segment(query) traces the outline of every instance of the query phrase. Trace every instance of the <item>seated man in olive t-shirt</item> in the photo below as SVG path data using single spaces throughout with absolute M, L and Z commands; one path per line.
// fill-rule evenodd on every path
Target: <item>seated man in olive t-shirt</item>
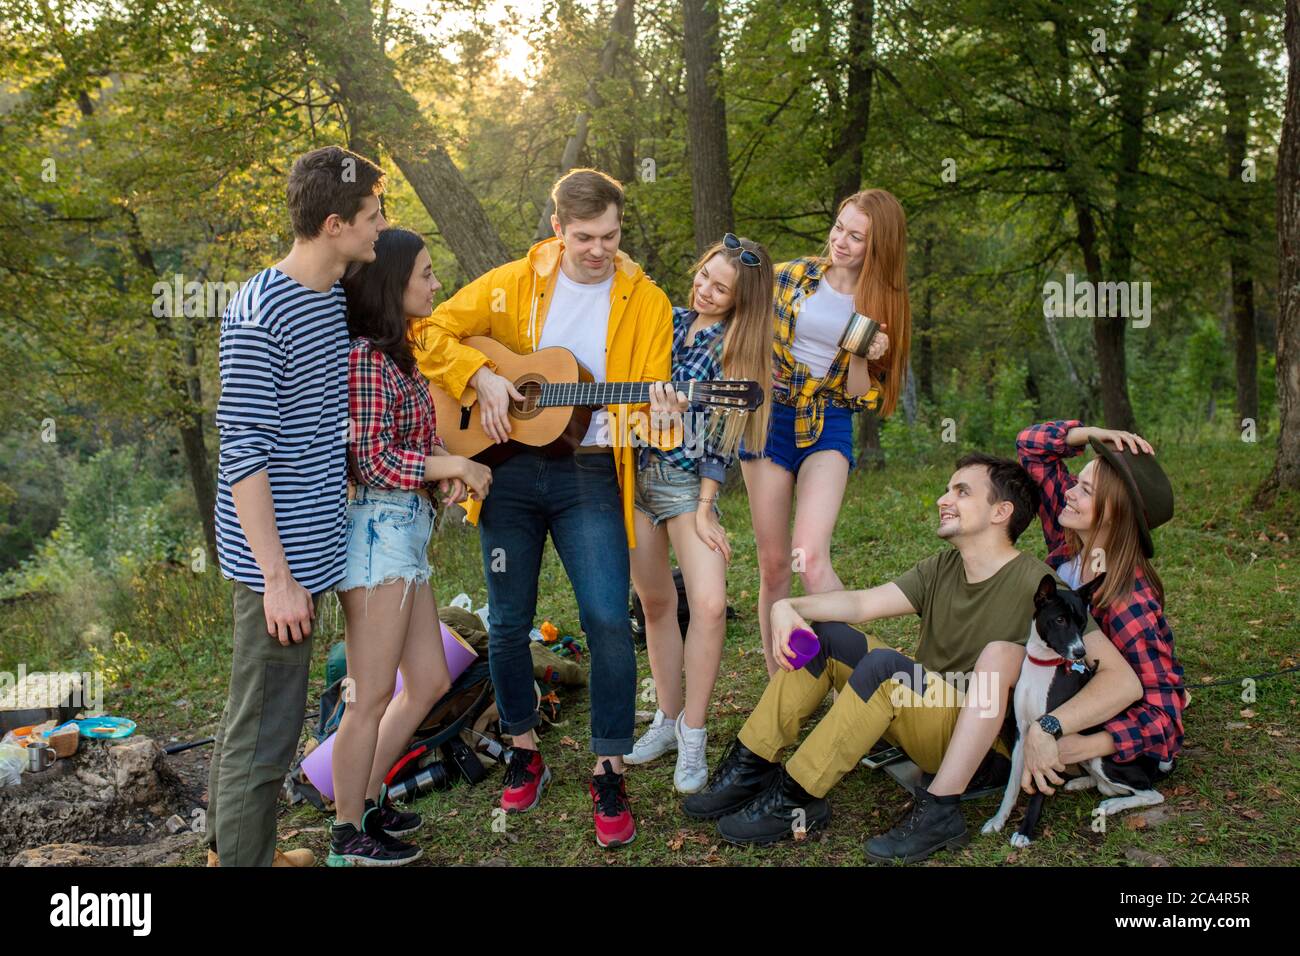
M 1023 645 L 1028 638 L 1038 584 L 1053 571 L 1042 561 L 1015 549 L 1014 542 L 1037 514 L 1037 487 L 1015 461 L 974 453 L 960 459 L 939 504 L 938 535 L 953 547 L 924 560 L 888 584 L 866 590 L 829 592 L 779 601 L 772 608 L 772 630 L 779 669 L 704 790 L 684 801 L 684 810 L 694 818 L 718 819 L 719 834 L 733 843 L 768 843 L 827 824 L 831 812 L 824 795 L 882 738 L 901 748 L 924 772 L 937 772 L 962 709 L 963 689 L 982 649 L 995 640 Z M 915 661 L 841 621 L 867 621 L 910 614 L 921 616 Z M 1095 679 L 1109 680 L 1129 666 L 1091 620 L 1085 639 L 1088 659 L 1100 662 Z M 801 669 L 791 669 L 788 639 L 793 628 L 807 627 L 806 620 L 821 622 L 812 628 L 820 637 L 821 653 Z M 945 846 L 964 842 L 966 828 L 956 805 L 960 797 L 932 797 L 923 788 L 916 799 L 938 803 Z M 833 688 L 839 692 L 833 706 L 782 768 L 779 753 L 796 742 L 801 726 Z M 992 688 L 1004 703 L 1008 688 Z

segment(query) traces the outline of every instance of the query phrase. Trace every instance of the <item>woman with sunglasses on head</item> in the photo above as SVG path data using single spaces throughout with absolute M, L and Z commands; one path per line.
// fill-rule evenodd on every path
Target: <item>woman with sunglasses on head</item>
M 652 724 L 623 759 L 630 764 L 646 763 L 676 748 L 675 789 L 694 794 L 707 783 L 705 720 L 719 667 L 726 626 L 726 568 L 732 554 L 716 501 L 740 436 L 757 445 L 767 432 L 772 360 L 771 342 L 773 265 L 762 245 L 729 234 L 713 245 L 696 262 L 688 308 L 673 309 L 673 382 L 739 379 L 760 382 L 768 394 L 753 414 L 688 412 L 683 445 L 667 452 L 647 447 L 640 454 L 635 496 L 637 547 L 630 552 L 632 579 L 645 613 L 647 649 L 659 704 Z M 677 593 L 669 559 L 670 542 L 681 569 L 691 618 L 684 643 L 677 618 Z
M 850 196 L 840 204 L 822 256 L 799 258 L 776 267 L 773 404 L 766 444 L 743 442 L 740 452 L 760 566 L 759 620 L 768 675 L 778 669 L 771 645 L 771 605 L 790 594 L 792 572 L 800 572 L 805 593 L 820 593 L 844 588 L 830 562 L 830 543 L 849 475 L 855 463 L 853 413 L 875 407 L 883 419 L 893 412 L 906 373 L 910 336 L 910 308 L 906 280 L 906 223 L 901 204 L 886 190 L 869 189 Z M 880 328 L 862 357 L 839 346 L 856 312 L 875 321 Z M 797 489 L 799 501 L 792 536 L 789 523 Z
M 400 839 L 421 827 L 420 816 L 379 802 L 383 780 L 425 716 L 450 686 L 427 553 L 434 522 L 433 492 L 442 489 L 445 504 L 486 495 L 493 476 L 484 465 L 446 452 L 436 434 L 436 419 L 428 385 L 414 363 L 410 322 L 432 313 L 434 293 L 440 288 L 422 237 L 407 230 L 390 228 L 380 233 L 374 259 L 344 277 L 350 337 L 348 458 L 356 491 L 347 508 L 346 573 L 336 587 L 344 613 L 347 666 L 352 691 L 331 754 L 337 818 L 330 830 L 329 866 L 395 866 L 419 858 L 420 848 Z M 400 666 L 404 687 L 394 696 L 395 678 Z

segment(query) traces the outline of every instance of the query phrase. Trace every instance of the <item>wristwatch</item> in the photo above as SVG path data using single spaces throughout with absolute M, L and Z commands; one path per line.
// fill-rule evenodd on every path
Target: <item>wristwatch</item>
M 1060 740 L 1063 734 L 1062 728 L 1059 720 L 1050 714 L 1046 714 L 1039 718 L 1038 723 L 1041 729 L 1052 736 L 1057 740 Z

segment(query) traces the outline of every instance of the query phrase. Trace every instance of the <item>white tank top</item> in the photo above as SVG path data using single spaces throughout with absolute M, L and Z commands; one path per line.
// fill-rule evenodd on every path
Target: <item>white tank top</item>
M 812 295 L 804 299 L 795 321 L 795 332 L 791 348 L 794 359 L 808 366 L 815 376 L 820 377 L 826 374 L 839 351 L 838 342 L 854 310 L 855 298 L 853 294 L 844 294 L 833 289 L 823 276 Z

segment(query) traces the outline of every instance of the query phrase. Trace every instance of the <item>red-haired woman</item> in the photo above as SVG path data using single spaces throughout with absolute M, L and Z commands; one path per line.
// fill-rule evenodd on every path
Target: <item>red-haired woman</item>
M 760 454 L 743 443 L 740 452 L 760 566 L 759 616 L 764 654 L 769 675 L 777 668 L 771 645 L 770 611 L 774 602 L 789 595 L 793 572 L 800 572 L 805 592 L 816 593 L 844 588 L 830 562 L 830 542 L 854 459 L 853 413 L 875 406 L 883 418 L 892 414 L 906 374 L 911 322 L 906 279 L 906 219 L 899 201 L 886 190 L 868 189 L 841 202 L 822 254 L 781 263 L 776 269 L 773 400 L 769 433 Z M 882 327 L 864 358 L 840 348 L 839 342 L 855 311 L 876 321 Z M 792 534 L 790 524 L 797 489 L 799 501 Z

